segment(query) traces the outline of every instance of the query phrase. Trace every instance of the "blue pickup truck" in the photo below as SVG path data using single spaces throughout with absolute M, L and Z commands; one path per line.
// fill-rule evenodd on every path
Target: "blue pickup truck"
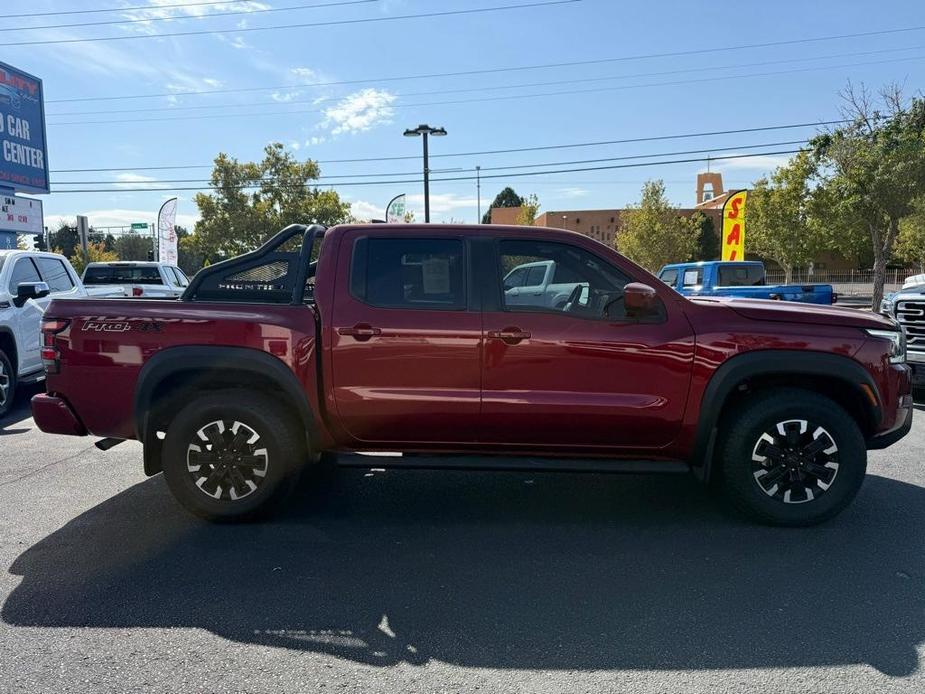
M 779 300 L 818 304 L 834 304 L 838 297 L 830 284 L 814 284 L 766 285 L 764 264 L 756 261 L 729 262 L 717 261 L 670 264 L 663 267 L 658 274 L 659 279 L 686 296 L 719 296 Z

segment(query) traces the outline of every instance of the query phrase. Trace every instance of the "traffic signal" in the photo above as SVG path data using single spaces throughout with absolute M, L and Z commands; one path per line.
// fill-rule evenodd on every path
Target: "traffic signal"
M 34 246 L 36 250 L 41 251 L 47 251 L 47 247 L 44 234 L 35 234 L 34 237 Z

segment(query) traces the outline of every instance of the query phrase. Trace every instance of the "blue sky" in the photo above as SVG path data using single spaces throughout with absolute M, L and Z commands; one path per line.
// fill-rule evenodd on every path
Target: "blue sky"
M 432 141 L 432 155 L 678 134 L 826 120 L 838 117 L 838 91 L 849 79 L 876 87 L 892 81 L 904 82 L 910 94 L 922 89 L 925 63 L 925 30 L 681 56 L 632 58 L 638 56 L 925 26 L 921 0 L 812 2 L 783 0 L 715 4 L 693 0 L 638 2 L 592 0 L 472 14 L 261 31 L 252 28 L 529 4 L 527 0 L 383 0 L 288 11 L 252 11 L 330 3 L 336 0 L 266 0 L 167 8 L 180 0 L 5 0 L 0 15 L 143 6 L 114 12 L 0 19 L 1 28 L 142 19 L 131 24 L 7 31 L 0 34 L 0 59 L 44 79 L 53 194 L 44 197 L 47 224 L 82 213 L 97 225 L 152 221 L 161 202 L 177 188 L 203 186 L 209 168 L 150 170 L 145 167 L 209 164 L 219 151 L 244 160 L 258 159 L 267 142 L 282 141 L 299 157 L 326 160 L 420 155 L 420 140 L 401 137 L 403 129 L 423 122 L 446 127 L 450 136 Z M 472 176 L 475 165 L 494 177 L 482 180 L 482 209 L 503 186 L 538 195 L 543 209 L 619 208 L 635 200 L 645 179 L 662 177 L 675 204 L 692 205 L 695 176 L 703 162 L 526 177 L 516 166 L 550 163 L 552 168 L 576 168 L 561 162 L 719 148 L 728 153 L 763 152 L 794 148 L 773 144 L 809 137 L 812 128 L 649 142 L 432 159 L 433 178 Z M 433 220 L 476 220 L 475 180 L 432 182 Z M 336 186 L 360 217 L 381 216 L 388 198 L 405 191 L 421 220 L 421 185 Z M 390 174 L 419 172 L 420 159 L 322 164 L 322 175 Z M 729 186 L 742 187 L 781 161 L 779 156 L 712 162 Z M 426 74 L 511 68 L 606 59 L 596 64 L 417 79 L 385 79 Z M 144 37 L 113 41 L 15 46 L 10 43 L 107 36 Z M 194 191 L 177 190 L 181 224 L 195 221 Z M 150 34 L 205 30 L 226 32 L 167 38 Z M 65 189 L 104 188 L 109 192 L 63 193 Z M 113 171 L 62 173 L 62 169 L 105 168 Z M 195 90 L 244 90 L 217 94 L 183 94 Z M 131 99 L 98 98 L 150 94 L 162 96 Z

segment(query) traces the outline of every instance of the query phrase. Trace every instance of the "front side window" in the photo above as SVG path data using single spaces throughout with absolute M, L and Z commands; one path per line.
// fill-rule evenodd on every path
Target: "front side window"
M 182 287 L 187 287 L 189 283 L 189 280 L 181 269 L 177 267 L 171 267 L 171 269 L 175 275 L 177 279 L 177 286 Z
M 19 284 L 24 283 L 41 282 L 42 280 L 33 262 L 30 258 L 20 258 L 15 263 L 12 269 L 10 282 L 8 287 L 10 294 L 15 295 Z
M 678 269 L 666 269 L 659 275 L 659 279 L 669 286 L 674 287 L 676 284 L 678 276 Z
M 37 257 L 35 260 L 43 280 L 47 283 L 51 292 L 66 292 L 71 291 L 74 287 L 73 282 L 63 262 L 59 259 L 43 257 Z
M 355 246 L 351 279 L 351 290 L 355 297 L 373 306 L 403 308 L 449 310 L 464 310 L 466 306 L 465 279 L 463 242 L 458 239 L 429 239 L 367 238 L 358 240 Z
M 626 317 L 622 301 L 624 285 L 630 281 L 624 274 L 596 256 L 580 248 L 562 243 L 526 240 L 500 242 L 500 257 L 502 276 L 521 265 L 535 263 L 532 267 L 542 268 L 544 275 L 550 266 L 552 281 L 537 292 L 527 292 L 505 286 L 502 297 L 505 310 L 523 310 L 562 313 L 593 319 L 619 320 Z

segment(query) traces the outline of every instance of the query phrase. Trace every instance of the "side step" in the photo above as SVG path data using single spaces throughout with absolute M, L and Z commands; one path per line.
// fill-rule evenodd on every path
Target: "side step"
M 340 453 L 337 459 L 338 466 L 357 468 L 379 468 L 447 470 L 562 472 L 573 473 L 612 473 L 635 474 L 666 473 L 689 473 L 690 467 L 685 460 L 635 460 L 592 458 L 560 458 L 529 456 L 477 455 L 398 455 L 350 454 Z

